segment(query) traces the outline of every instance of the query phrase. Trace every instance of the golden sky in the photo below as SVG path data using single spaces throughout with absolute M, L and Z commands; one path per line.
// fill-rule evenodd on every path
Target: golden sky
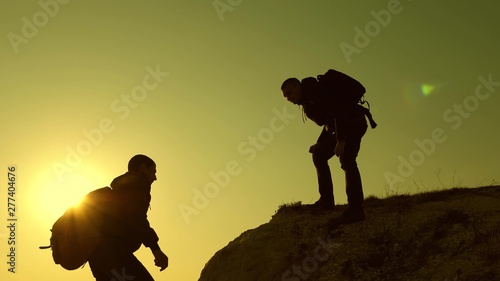
M 213 254 L 244 231 L 267 222 L 280 203 L 296 201 L 312 204 L 318 197 L 315 172 L 308 149 L 316 140 L 322 129 L 309 120 L 303 123 L 300 109 L 284 100 L 279 89 L 283 80 L 292 76 L 300 78 L 322 74 L 331 67 L 344 72 L 364 83 L 378 128 L 366 132 L 358 160 L 366 196 L 420 191 L 457 185 L 470 186 L 488 185 L 498 179 L 498 93 L 500 89 L 500 72 L 498 68 L 498 3 L 484 0 L 471 3 L 452 1 L 383 0 L 352 4 L 348 1 L 138 1 L 81 1 L 73 0 L 2 1 L 0 11 L 0 49 L 1 121 L 0 166 L 4 174 L 2 186 L 8 186 L 8 167 L 16 167 L 16 273 L 8 272 L 9 228 L 0 227 L 1 280 L 92 280 L 89 267 L 69 272 L 54 264 L 49 251 L 40 251 L 37 246 L 48 244 L 51 226 L 64 210 L 89 191 L 109 184 L 113 178 L 125 172 L 128 159 L 139 152 L 156 160 L 158 181 L 153 184 L 150 222 L 160 236 L 160 246 L 170 258 L 170 266 L 165 272 L 159 272 L 148 249 L 141 248 L 136 254 L 157 280 L 197 280 L 204 265 Z M 343 173 L 334 157 L 331 162 L 337 203 L 346 204 Z M 0 220 L 8 227 L 8 188 L 0 196 Z

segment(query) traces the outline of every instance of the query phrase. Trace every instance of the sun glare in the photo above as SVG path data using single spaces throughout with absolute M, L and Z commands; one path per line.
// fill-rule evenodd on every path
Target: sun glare
M 78 205 L 86 194 L 96 188 L 92 181 L 82 176 L 75 174 L 64 176 L 61 181 L 57 180 L 47 183 L 44 187 L 40 188 L 41 192 L 39 199 L 41 206 L 40 210 L 42 211 L 43 216 L 52 222 L 64 213 L 67 208 L 74 206 L 78 206 Z

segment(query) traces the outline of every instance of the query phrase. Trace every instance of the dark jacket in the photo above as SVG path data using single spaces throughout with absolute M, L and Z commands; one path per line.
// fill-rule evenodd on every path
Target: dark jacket
M 147 212 L 149 208 L 151 197 L 150 193 L 151 187 L 146 178 L 138 172 L 128 172 L 112 180 L 111 187 L 113 192 L 114 202 L 108 224 L 104 229 L 104 233 L 107 234 L 109 239 L 116 239 L 120 246 L 124 247 L 126 250 L 134 252 L 143 244 L 153 250 L 159 249 L 158 242 L 159 238 L 153 228 L 151 228 L 147 217 Z
M 308 77 L 301 81 L 302 86 L 303 98 L 301 102 L 305 115 L 319 126 L 325 126 L 322 135 L 329 133 L 334 133 L 338 141 L 344 139 L 350 134 L 350 128 L 357 123 L 362 123 L 366 124 L 365 113 L 364 107 L 353 103 L 347 103 L 339 101 L 338 95 L 343 93 L 337 93 L 330 90 L 322 85 L 313 77 Z M 329 127 L 329 132 L 326 132 L 326 127 Z

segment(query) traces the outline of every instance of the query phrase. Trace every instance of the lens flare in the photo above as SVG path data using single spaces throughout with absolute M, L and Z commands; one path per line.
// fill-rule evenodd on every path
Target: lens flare
M 425 83 L 421 85 L 421 91 L 423 95 L 427 97 L 428 96 L 435 91 L 437 87 L 435 85 L 427 84 L 425 84 Z
M 402 88 L 402 92 L 407 105 L 413 105 L 417 104 L 421 102 L 426 98 L 433 96 L 440 92 L 442 88 L 449 84 L 448 82 L 440 83 L 433 83 L 411 82 L 406 82 Z
M 423 83 L 421 86 L 421 91 L 422 95 L 426 97 L 436 93 L 437 91 L 450 84 L 449 82 L 445 82 L 443 83 L 435 84 L 427 83 Z

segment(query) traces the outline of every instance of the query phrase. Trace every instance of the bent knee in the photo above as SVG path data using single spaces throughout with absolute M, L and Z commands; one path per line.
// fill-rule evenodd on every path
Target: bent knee
M 354 169 L 358 169 L 356 160 L 346 160 L 342 161 L 341 159 L 341 169 L 343 169 L 345 171 Z
M 325 155 L 319 154 L 314 154 L 313 152 L 312 158 L 313 162 L 316 167 L 320 166 L 324 166 L 329 164 L 328 163 L 329 158 L 324 156 Z

